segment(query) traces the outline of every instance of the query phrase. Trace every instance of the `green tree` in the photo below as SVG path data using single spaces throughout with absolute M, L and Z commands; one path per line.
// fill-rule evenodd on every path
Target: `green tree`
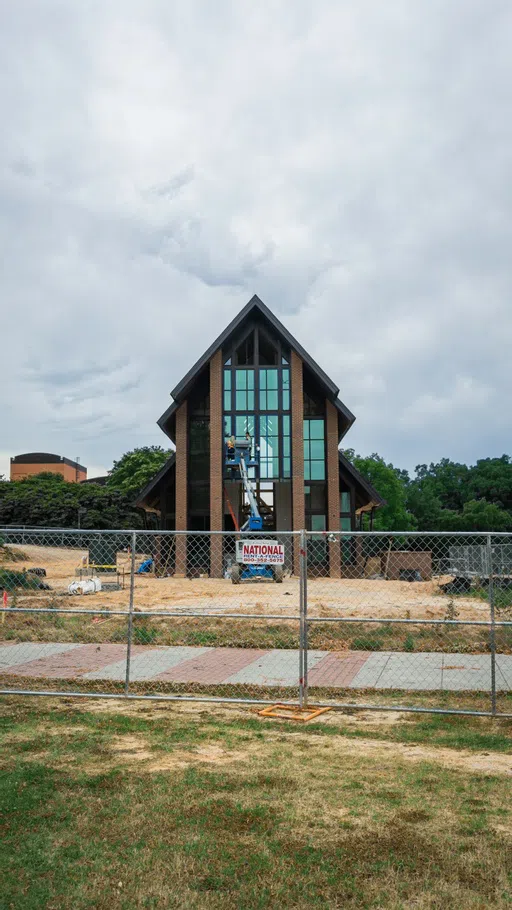
M 106 486 L 112 490 L 116 490 L 133 499 L 163 466 L 171 454 L 171 450 L 165 450 L 160 446 L 147 446 L 134 449 L 124 454 L 118 461 L 114 461 L 113 467 L 109 475 Z
M 407 506 L 416 517 L 419 530 L 498 530 L 512 525 L 512 464 L 509 456 L 504 455 L 499 458 L 481 459 L 473 467 L 452 462 L 446 458 L 435 464 L 417 466 L 414 478 L 407 487 Z M 485 505 L 493 505 L 494 509 L 487 509 Z
M 421 531 L 439 530 L 441 523 L 441 517 L 443 510 L 440 498 L 435 493 L 433 489 L 428 485 L 424 487 L 412 480 L 406 491 L 406 505 L 408 510 L 414 515 L 417 525 L 417 529 Z
M 407 507 L 406 496 L 407 483 L 409 478 L 407 473 L 396 468 L 391 464 L 387 464 L 382 457 L 375 453 L 370 456 L 364 457 L 355 454 L 353 449 L 344 451 L 345 455 L 386 501 L 387 505 L 377 510 L 373 527 L 377 530 L 400 531 L 416 529 L 416 520 Z
M 470 468 L 466 492 L 467 501 L 484 499 L 488 502 L 495 503 L 507 510 L 512 511 L 512 462 L 509 455 L 503 455 L 498 458 L 489 458 L 478 460 L 474 466 Z
M 128 497 L 119 491 L 93 484 L 77 484 L 65 482 L 60 474 L 42 473 L 20 481 L 0 484 L 0 525 L 22 525 L 36 527 L 50 527 L 77 528 L 80 508 L 80 526 L 85 529 L 129 529 L 142 527 L 142 514 L 133 508 Z
M 467 489 L 469 470 L 466 465 L 453 462 L 444 457 L 438 464 L 431 463 L 429 467 L 424 464 L 416 467 L 416 476 L 412 483 L 418 485 L 423 492 L 430 490 L 439 500 L 442 508 L 460 511 L 468 497 Z
M 442 510 L 440 517 L 440 525 L 439 530 L 452 531 L 503 531 L 512 530 L 512 515 L 494 503 L 483 500 L 471 500 L 464 504 L 463 508 L 459 513 L 452 510 Z

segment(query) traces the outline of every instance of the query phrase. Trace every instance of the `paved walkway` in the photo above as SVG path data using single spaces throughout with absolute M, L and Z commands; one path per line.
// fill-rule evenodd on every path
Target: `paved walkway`
M 359 688 L 416 690 L 489 691 L 491 683 L 490 654 L 472 654 L 429 652 L 410 653 L 398 652 L 333 652 L 310 650 L 308 654 L 309 685 L 336 688 Z M 130 677 L 132 681 L 172 682 L 214 684 L 245 684 L 249 686 L 297 686 L 299 675 L 299 650 L 262 650 L 235 648 L 134 646 L 132 650 Z M 121 681 L 125 679 L 126 665 L 126 646 L 122 644 L 79 644 L 26 642 L 0 644 L 0 672 L 11 677 Z M 501 692 L 512 689 L 512 655 L 498 655 L 496 662 L 496 685 Z

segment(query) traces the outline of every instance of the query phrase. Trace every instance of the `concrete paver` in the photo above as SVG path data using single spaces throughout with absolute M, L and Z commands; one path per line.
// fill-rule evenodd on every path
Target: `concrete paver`
M 505 691 L 512 689 L 512 655 L 497 655 L 496 660 L 497 671 L 499 671 L 500 677 L 500 689 L 502 685 Z
M 390 658 L 390 652 L 376 652 L 372 653 L 367 653 L 367 660 L 361 667 L 350 684 L 350 688 L 372 688 L 376 686 Z
M 491 654 L 444 653 L 440 652 L 334 652 L 312 650 L 308 652 L 309 685 L 337 688 L 419 691 L 489 691 L 491 684 Z M 299 649 L 267 650 L 235 648 L 149 646 L 134 646 L 131 658 L 130 679 L 134 682 L 147 681 L 264 686 L 297 686 L 299 678 Z M 126 671 L 126 644 L 24 643 L 0 643 L 0 671 L 9 676 L 44 679 L 124 680 Z M 510 691 L 512 678 L 512 655 L 498 655 L 496 662 L 496 681 L 498 691 Z
M 405 689 L 411 691 L 421 690 L 425 691 L 442 690 L 443 654 L 436 652 L 411 653 L 407 652 L 390 652 L 388 660 L 375 685 L 376 689 Z
M 135 681 L 149 680 L 191 658 L 197 657 L 212 650 L 208 647 L 171 647 L 155 648 L 135 647 L 132 652 L 130 664 L 130 680 Z M 119 681 L 125 679 L 126 671 L 126 646 L 123 659 L 84 675 L 85 679 L 106 679 Z
M 298 685 L 299 677 L 299 650 L 279 650 L 275 649 L 269 652 L 262 652 L 259 659 L 228 678 L 226 682 L 232 683 L 254 685 L 279 685 L 285 686 Z M 311 670 L 322 658 L 326 656 L 327 652 L 310 650 L 308 654 L 308 666 Z
M 26 664 L 33 661 L 62 653 L 81 646 L 70 643 L 49 643 L 25 642 L 14 644 L 4 644 L 0 646 L 0 671 L 22 664 Z

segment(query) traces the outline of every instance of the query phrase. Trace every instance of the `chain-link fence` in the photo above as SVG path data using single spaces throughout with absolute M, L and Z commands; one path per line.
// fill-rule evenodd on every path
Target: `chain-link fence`
M 251 534 L 193 532 L 95 531 L 0 528 L 0 690 L 4 693 L 70 693 L 108 696 L 190 698 L 267 702 L 284 701 L 354 707 L 511 715 L 512 647 L 512 534 L 337 533 L 307 532 Z
M 488 534 L 352 533 L 321 534 L 307 533 L 306 608 L 307 688 L 310 699 L 335 701 L 344 704 L 429 710 L 510 713 L 510 683 L 512 676 L 512 536 Z M 312 666 L 309 655 L 314 650 L 326 655 Z

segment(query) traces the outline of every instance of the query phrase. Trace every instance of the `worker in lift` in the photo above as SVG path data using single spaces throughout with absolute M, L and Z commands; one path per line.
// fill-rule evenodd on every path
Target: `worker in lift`
M 229 436 L 226 441 L 226 453 L 227 459 L 232 460 L 235 458 L 235 436 Z

